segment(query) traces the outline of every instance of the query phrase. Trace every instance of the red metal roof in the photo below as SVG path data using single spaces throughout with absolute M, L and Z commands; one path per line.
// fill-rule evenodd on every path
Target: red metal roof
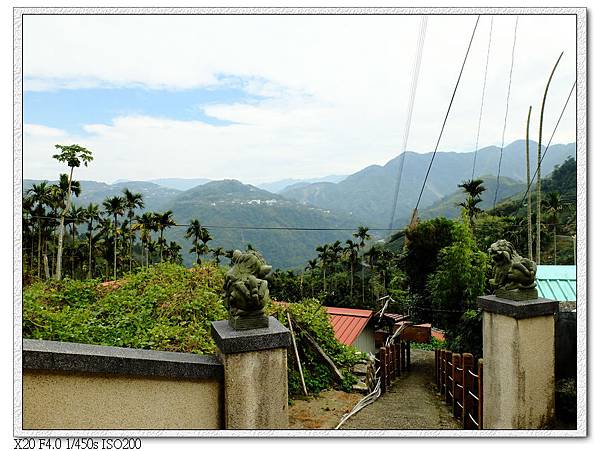
M 370 310 L 330 307 L 325 307 L 329 315 L 336 339 L 342 343 L 351 346 L 363 330 L 374 313 Z

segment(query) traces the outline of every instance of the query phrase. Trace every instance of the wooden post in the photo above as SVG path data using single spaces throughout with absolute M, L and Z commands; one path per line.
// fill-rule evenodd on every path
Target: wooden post
M 436 385 L 439 392 L 438 375 L 438 351 L 436 348 L 434 351 L 434 378 L 436 382 Z
M 387 363 L 388 369 L 387 373 L 388 377 L 388 385 L 391 385 L 392 380 L 393 376 L 393 365 L 390 347 L 386 345 Z
M 473 378 L 469 372 L 473 370 L 473 355 L 469 353 L 463 353 L 462 361 L 463 375 L 463 416 L 462 420 L 464 429 L 472 429 L 472 423 L 469 418 L 469 414 L 473 415 L 473 400 L 468 391 L 473 391 L 472 386 L 472 382 Z
M 444 378 L 446 374 L 446 360 L 445 356 L 446 351 L 442 349 L 440 349 L 439 356 L 440 362 L 438 370 L 440 374 L 440 378 L 438 382 L 438 386 L 440 387 L 440 395 L 444 394 L 444 388 L 445 381 L 444 383 Z
M 396 376 L 399 377 L 401 373 L 400 362 L 398 352 L 398 346 L 395 342 L 392 346 L 392 348 L 394 355 L 395 366 L 396 372 Z
M 479 359 L 478 364 L 478 399 L 479 397 L 478 406 L 478 419 L 479 429 L 483 429 L 483 371 L 483 359 Z
M 460 384 L 460 376 L 461 358 L 460 354 L 454 353 L 452 356 L 452 380 L 453 378 L 452 387 L 452 407 L 453 415 L 456 419 L 460 416 L 459 409 L 460 411 L 459 403 L 461 395 L 459 386 Z
M 407 341 L 406 346 L 406 351 L 407 355 L 406 359 L 407 365 L 407 370 L 410 370 L 411 365 L 410 346 L 410 341 Z
M 401 365 L 402 371 L 406 371 L 405 351 L 405 343 L 403 340 L 400 345 L 401 347 Z
M 381 388 L 381 392 L 382 394 L 386 392 L 387 384 L 386 379 L 386 352 L 384 347 L 380 347 L 379 353 L 380 365 L 380 370 L 379 375 L 381 382 L 380 386 Z
M 451 401 L 452 389 L 453 389 L 452 384 L 452 351 L 446 351 L 446 378 L 445 382 L 446 388 L 445 392 L 446 392 L 445 401 L 448 405 Z

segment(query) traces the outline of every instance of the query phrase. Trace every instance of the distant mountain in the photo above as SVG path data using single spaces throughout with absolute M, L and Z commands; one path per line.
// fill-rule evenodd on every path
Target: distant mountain
M 358 221 L 374 227 L 387 227 L 390 221 L 395 189 L 402 156 L 398 156 L 383 166 L 373 165 L 347 177 L 338 183 L 323 182 L 286 188 L 280 194 L 289 199 L 293 199 L 307 205 L 312 205 L 328 209 L 337 213 L 350 214 Z M 418 209 L 423 210 L 457 190 L 457 185 L 463 181 L 471 178 L 474 157 L 474 153 L 438 152 L 433 163 Z M 401 223 L 406 224 L 416 204 L 432 154 L 422 154 L 406 152 L 396 211 L 396 219 Z M 519 140 L 505 147 L 502 154 L 501 176 L 520 181 L 525 181 L 525 140 Z M 475 177 L 496 174 L 501 151 L 496 145 L 481 149 L 477 154 Z M 558 144 L 550 147 L 542 164 L 542 176 L 549 174 L 556 165 L 560 164 L 569 156 L 576 157 L 575 143 L 564 145 Z M 537 157 L 537 144 L 530 140 L 530 160 L 534 170 Z
M 182 191 L 166 188 L 150 182 L 131 181 L 115 183 L 111 185 L 101 182 L 82 180 L 84 181 L 80 181 L 82 194 L 78 197 L 73 197 L 73 203 L 78 206 L 85 206 L 90 203 L 101 204 L 107 197 L 120 196 L 125 188 L 129 188 L 132 192 L 137 192 L 142 193 L 146 209 L 151 210 L 161 210 L 166 209 L 175 196 L 181 193 Z M 25 193 L 32 185 L 40 182 L 40 180 L 23 179 L 23 192 Z M 57 184 L 56 180 L 47 182 Z
M 162 178 L 149 180 L 147 182 L 153 183 L 160 186 L 181 191 L 184 191 L 211 181 L 210 179 L 202 178 Z M 128 182 L 132 182 L 128 180 L 124 180 L 120 179 L 115 182 L 115 184 L 119 183 Z
M 312 183 L 325 182 L 337 183 L 345 179 L 348 175 L 330 175 L 325 177 L 305 179 L 284 179 L 272 182 L 257 184 L 257 187 L 273 193 L 279 193 L 285 189 L 307 185 Z
M 279 268 L 300 268 L 306 264 L 307 260 L 316 256 L 315 247 L 327 242 L 351 238 L 351 231 L 250 230 L 236 227 L 241 226 L 266 227 L 335 228 L 347 228 L 352 229 L 357 227 L 352 218 L 342 215 L 335 215 L 327 210 L 303 205 L 251 185 L 247 185 L 235 180 L 224 180 L 211 182 L 194 188 L 178 195 L 168 207 L 173 210 L 176 223 L 187 224 L 191 219 L 198 218 L 208 228 L 214 239 L 209 244 L 211 248 L 221 247 L 225 249 L 238 248 L 244 249 L 248 243 L 260 250 L 269 262 Z M 185 226 L 169 230 L 167 239 L 177 241 L 183 248 L 184 261 L 190 265 L 195 257 L 187 252 L 192 248 L 190 240 L 185 239 Z
M 457 204 L 465 200 L 466 195 L 461 188 L 457 188 L 457 190 L 450 194 L 445 196 L 428 207 L 419 212 L 419 217 L 424 220 L 440 216 L 448 218 L 455 218 L 460 216 L 461 208 Z M 500 181 L 497 198 L 497 205 L 502 200 L 523 192 L 526 190 L 526 184 L 507 177 L 500 177 Z M 482 210 L 492 209 L 493 205 L 497 181 L 495 176 L 482 176 L 483 184 L 486 189 L 481 195 L 482 201 L 478 206 Z M 396 223 L 397 228 L 405 225 L 404 223 Z

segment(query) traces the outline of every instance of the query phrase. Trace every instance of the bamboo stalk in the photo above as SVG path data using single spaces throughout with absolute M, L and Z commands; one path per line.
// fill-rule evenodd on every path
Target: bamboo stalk
M 294 350 L 297 364 L 300 375 L 301 382 L 303 391 L 306 397 L 308 394 L 304 379 L 302 366 L 299 355 L 297 347 L 291 319 L 289 312 L 287 312 L 287 317 L 289 326 Z

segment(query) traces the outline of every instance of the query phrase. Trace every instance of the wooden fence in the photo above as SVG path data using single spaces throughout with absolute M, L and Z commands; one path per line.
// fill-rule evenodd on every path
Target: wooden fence
M 445 399 L 446 403 L 450 405 L 455 418 L 461 418 L 464 429 L 482 429 L 483 405 L 483 363 L 482 358 L 475 362 L 472 354 L 467 353 L 459 354 L 444 350 L 435 350 L 435 378 L 438 391 Z
M 386 392 L 392 381 L 402 373 L 408 371 L 410 368 L 410 342 L 405 342 L 403 341 L 399 343 L 394 343 L 379 348 L 379 375 L 381 378 L 381 390 L 382 394 Z

